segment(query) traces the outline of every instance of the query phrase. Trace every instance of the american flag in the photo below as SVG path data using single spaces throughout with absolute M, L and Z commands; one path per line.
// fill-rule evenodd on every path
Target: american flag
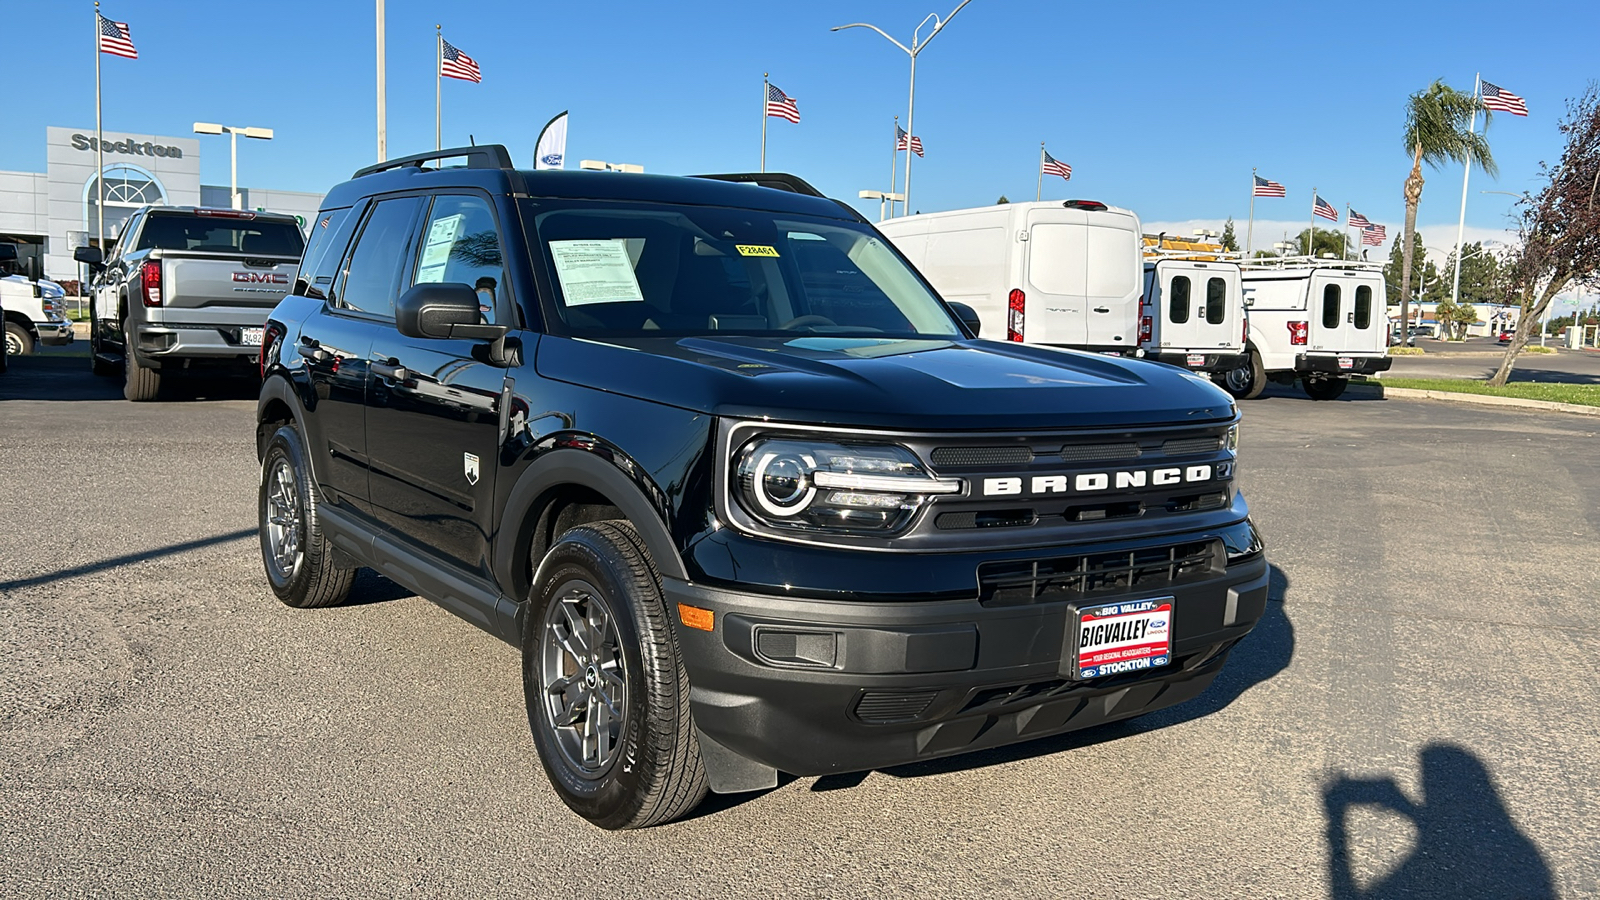
M 1383 225 L 1368 225 L 1362 229 L 1361 239 L 1361 243 L 1366 246 L 1381 246 L 1386 240 L 1386 229 Z
M 1519 116 L 1527 117 L 1528 111 L 1524 99 L 1489 82 L 1483 81 L 1481 85 L 1481 96 L 1484 107 L 1489 110 L 1507 112 Z
M 1337 222 L 1339 218 L 1337 210 L 1319 196 L 1315 196 L 1314 200 L 1313 215 Z
M 1371 225 L 1370 221 L 1364 216 L 1353 210 L 1349 210 L 1347 218 L 1347 226 L 1359 227 L 1365 229 Z
M 131 33 L 126 23 L 112 21 L 97 13 L 99 34 L 98 39 L 100 52 L 132 59 L 138 59 L 137 51 L 131 40 Z
M 1072 172 L 1071 166 L 1054 159 L 1047 151 L 1043 153 L 1042 173 L 1061 176 L 1064 180 L 1070 180 Z
M 897 143 L 896 150 L 898 151 L 907 149 L 907 143 L 908 133 L 902 128 L 896 125 L 897 137 Z M 911 151 L 915 153 L 920 157 L 924 156 L 924 151 L 922 142 L 920 137 L 910 136 L 909 141 Z
M 1284 186 L 1276 182 L 1258 176 L 1254 176 L 1253 196 L 1260 197 L 1286 197 L 1286 190 Z
M 771 117 L 779 117 L 796 124 L 800 123 L 800 116 L 795 100 L 787 95 L 773 84 L 767 83 L 766 116 Z
M 482 79 L 480 67 L 472 58 L 441 38 L 442 46 L 440 75 L 480 83 Z

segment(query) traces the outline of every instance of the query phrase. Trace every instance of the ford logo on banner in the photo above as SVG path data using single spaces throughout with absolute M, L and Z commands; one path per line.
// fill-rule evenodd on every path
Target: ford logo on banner
M 561 168 L 563 161 L 563 156 L 560 154 L 547 154 L 541 158 L 541 162 L 546 166 L 553 168 Z

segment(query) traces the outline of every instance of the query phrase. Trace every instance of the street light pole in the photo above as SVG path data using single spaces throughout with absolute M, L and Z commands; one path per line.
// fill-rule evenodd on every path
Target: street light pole
M 869 28 L 888 40 L 910 57 L 910 83 L 908 100 L 905 186 L 903 191 L 902 214 L 911 214 L 909 203 L 911 178 L 912 139 L 915 135 L 914 122 L 915 81 L 917 56 L 937 35 L 971 0 L 963 0 L 952 12 L 941 20 L 937 15 L 931 13 L 920 22 L 913 31 L 912 46 L 908 48 L 875 25 L 864 23 L 855 23 L 833 27 L 831 31 L 838 31 L 859 27 Z M 931 18 L 935 25 L 926 39 L 919 39 L 919 31 Z
M 214 123 L 194 122 L 193 129 L 196 134 L 219 135 L 228 132 L 231 142 L 230 204 L 233 209 L 242 209 L 242 200 L 238 189 L 237 166 L 237 138 L 241 134 L 248 138 L 271 140 L 274 134 L 273 129 L 268 128 L 233 126 L 226 126 Z

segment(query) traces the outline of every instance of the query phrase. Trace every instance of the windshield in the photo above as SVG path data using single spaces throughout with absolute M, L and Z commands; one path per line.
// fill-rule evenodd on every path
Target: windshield
M 619 337 L 731 332 L 745 335 L 806 333 L 960 337 L 960 328 L 906 263 L 870 228 L 847 221 L 732 208 L 586 202 L 569 208 L 554 201 L 523 201 L 546 256 L 558 315 L 574 334 Z
M 137 250 L 156 249 L 254 254 L 277 256 L 299 256 L 304 248 L 302 234 L 294 223 L 281 220 L 246 218 L 196 216 L 184 214 L 152 214 L 140 234 Z

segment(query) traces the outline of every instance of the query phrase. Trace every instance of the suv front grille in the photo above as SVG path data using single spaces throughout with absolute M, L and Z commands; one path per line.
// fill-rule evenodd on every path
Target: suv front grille
M 960 468 L 969 467 L 984 467 L 1006 465 L 1025 465 L 1033 460 L 1033 451 L 1028 446 L 1012 446 L 1010 447 L 938 447 L 931 452 L 931 461 L 937 467 Z
M 1212 572 L 1218 560 L 1217 541 L 1209 539 L 1172 545 L 1012 562 L 990 562 L 978 566 L 980 602 L 989 606 L 1007 606 L 1071 600 L 1090 595 L 1155 590 L 1206 576 Z

